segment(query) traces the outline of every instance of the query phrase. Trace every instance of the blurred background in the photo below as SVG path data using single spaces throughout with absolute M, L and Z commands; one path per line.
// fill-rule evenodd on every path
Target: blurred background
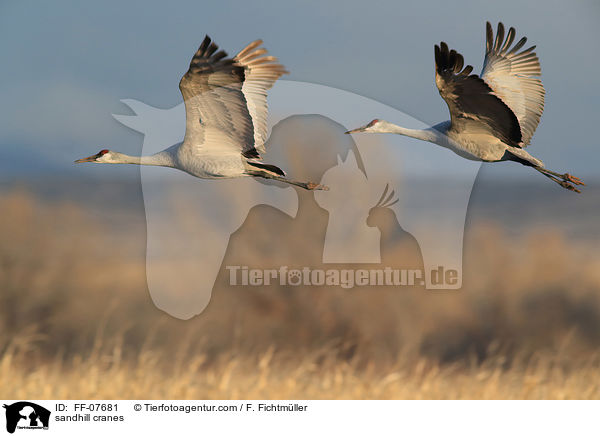
M 486 5 L 477 2 L 424 2 L 408 5 L 391 2 L 170 2 L 106 2 L 92 6 L 64 0 L 51 4 L 5 1 L 0 6 L 0 46 L 4 55 L 0 86 L 0 396 L 7 398 L 526 398 L 600 398 L 600 288 L 598 152 L 595 136 L 599 91 L 594 81 L 599 65 L 595 44 L 599 39 L 600 6 L 595 2 L 504 2 Z M 228 273 L 223 266 L 206 312 L 190 321 L 179 321 L 156 309 L 148 293 L 145 271 L 146 226 L 139 169 L 132 166 L 73 166 L 72 161 L 105 147 L 140 154 L 144 137 L 113 120 L 112 113 L 131 114 L 119 100 L 130 97 L 166 110 L 182 102 L 177 83 L 206 32 L 232 55 L 256 37 L 292 72 L 286 78 L 336 87 L 375 99 L 431 125 L 449 117 L 433 81 L 433 45 L 444 39 L 478 70 L 483 62 L 485 20 L 502 21 L 537 46 L 547 92 L 545 113 L 529 150 L 550 168 L 575 174 L 587 182 L 583 195 L 576 195 L 515 164 L 482 165 L 469 203 L 465 240 L 463 290 L 445 292 L 404 289 L 231 288 L 227 285 Z M 288 251 L 273 248 L 267 231 L 269 211 L 256 210 L 232 239 L 223 265 L 261 259 L 266 264 L 309 256 L 301 245 L 315 218 L 327 218 L 315 202 L 313 211 L 297 223 Z M 403 265 L 406 248 L 400 240 L 385 256 Z M 309 193 L 298 191 L 299 199 L 310 202 Z

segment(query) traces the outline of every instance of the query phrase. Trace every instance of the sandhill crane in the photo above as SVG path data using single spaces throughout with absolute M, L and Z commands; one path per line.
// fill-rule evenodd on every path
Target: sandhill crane
M 274 56 L 265 56 L 267 50 L 259 47 L 263 41 L 257 40 L 249 44 L 233 58 L 228 58 L 225 50 L 218 51 L 218 47 L 207 35 L 192 59 L 188 70 L 181 79 L 179 86 L 184 99 L 186 111 L 186 128 L 184 141 L 151 156 L 132 156 L 105 149 L 95 155 L 74 161 L 75 163 L 90 162 L 101 163 L 146 165 L 170 167 L 184 171 L 196 177 L 211 179 L 250 176 L 276 180 L 311 190 L 328 189 L 324 186 L 309 182 L 300 182 L 286 178 L 284 172 L 277 166 L 261 162 L 260 153 L 264 153 L 267 133 L 267 92 L 279 77 L 287 72 Z
M 473 67 L 468 65 L 463 69 L 464 61 L 463 56 L 454 50 L 450 50 L 445 42 L 435 46 L 435 79 L 440 95 L 447 102 L 451 119 L 427 129 L 420 130 L 403 128 L 383 120 L 375 119 L 363 127 L 351 130 L 345 133 L 365 132 L 370 133 L 394 133 L 434 143 L 449 149 L 467 159 L 486 162 L 515 161 L 535 169 L 563 187 L 572 191 L 580 192 L 575 185 L 585 185 L 580 179 L 569 174 L 562 174 L 548 170 L 540 160 L 523 150 L 529 143 L 537 127 L 543 111 L 545 91 L 540 79 L 541 69 L 537 55 L 533 52 L 535 46 L 521 50 L 528 38 L 522 37 L 512 48 L 516 33 L 512 26 L 505 37 L 504 25 L 499 22 L 495 39 L 491 24 L 486 22 L 486 50 L 483 68 L 481 75 L 471 74 Z

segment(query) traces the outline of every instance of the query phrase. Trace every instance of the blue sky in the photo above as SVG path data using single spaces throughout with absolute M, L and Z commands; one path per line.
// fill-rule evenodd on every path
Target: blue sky
M 447 109 L 434 84 L 433 45 L 444 39 L 479 71 L 483 60 L 485 20 L 516 27 L 518 37 L 525 35 L 538 49 L 547 94 L 545 114 L 528 151 L 545 161 L 548 167 L 590 177 L 596 175 L 599 153 L 597 135 L 600 89 L 597 84 L 600 61 L 598 54 L 600 3 L 593 1 L 505 1 L 486 4 L 479 1 L 424 1 L 408 4 L 396 1 L 306 1 L 300 2 L 254 1 L 129 1 L 80 2 L 63 0 L 40 2 L 2 0 L 0 7 L 0 49 L 4 57 L 0 74 L 0 175 L 17 179 L 32 171 L 42 174 L 75 170 L 72 159 L 96 152 L 101 145 L 134 154 L 141 150 L 141 136 L 116 122 L 110 114 L 129 112 L 119 100 L 130 97 L 164 109 L 181 103 L 178 82 L 205 33 L 232 55 L 254 38 L 262 38 L 270 52 L 278 56 L 291 74 L 286 78 L 331 86 L 372 98 L 432 125 L 448 118 Z M 493 173 L 498 176 L 517 174 L 504 166 Z

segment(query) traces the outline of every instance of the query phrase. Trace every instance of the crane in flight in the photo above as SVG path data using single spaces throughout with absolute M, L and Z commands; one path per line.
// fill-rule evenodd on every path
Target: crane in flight
M 278 78 L 287 72 L 274 56 L 266 56 L 267 50 L 261 47 L 262 41 L 257 40 L 249 44 L 231 59 L 207 35 L 192 59 L 188 70 L 181 79 L 179 86 L 184 99 L 186 114 L 186 129 L 183 142 L 149 156 L 131 156 L 111 150 L 104 149 L 92 156 L 76 160 L 75 163 L 88 162 L 118 164 L 132 164 L 171 167 L 184 171 L 196 177 L 210 179 L 250 176 L 276 180 L 310 190 L 328 190 L 326 186 L 315 183 L 297 181 L 287 178 L 283 170 L 276 166 L 262 162 L 260 153 L 264 153 L 267 134 L 267 92 L 274 84 Z
M 514 161 L 533 168 L 568 190 L 580 192 L 576 185 L 585 185 L 580 179 L 567 173 L 562 174 L 546 169 L 542 161 L 532 156 L 525 150 L 537 127 L 544 108 L 545 91 L 540 79 L 541 70 L 538 58 L 534 50 L 535 46 L 521 50 L 528 38 L 523 37 L 513 46 L 516 33 L 512 26 L 506 35 L 503 24 L 499 22 L 495 38 L 491 24 L 486 22 L 486 52 L 481 75 L 471 74 L 473 67 L 469 65 L 463 68 L 464 62 L 463 56 L 454 50 L 450 50 L 445 42 L 435 46 L 435 80 L 440 94 L 448 106 L 451 119 L 427 129 L 410 129 L 401 127 L 383 120 L 375 119 L 366 125 L 346 132 L 348 134 L 361 132 L 370 133 L 394 133 L 434 143 L 446 148 L 467 159 L 486 162 Z

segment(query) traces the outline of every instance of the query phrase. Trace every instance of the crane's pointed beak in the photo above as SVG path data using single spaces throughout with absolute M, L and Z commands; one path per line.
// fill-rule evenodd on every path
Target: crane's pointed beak
M 364 132 L 366 130 L 366 126 L 362 126 L 364 127 L 361 127 L 347 131 L 346 130 L 345 134 L 350 134 Z
M 92 155 L 94 156 L 91 156 L 79 159 L 74 161 L 74 163 L 94 162 L 96 161 L 97 155 Z

